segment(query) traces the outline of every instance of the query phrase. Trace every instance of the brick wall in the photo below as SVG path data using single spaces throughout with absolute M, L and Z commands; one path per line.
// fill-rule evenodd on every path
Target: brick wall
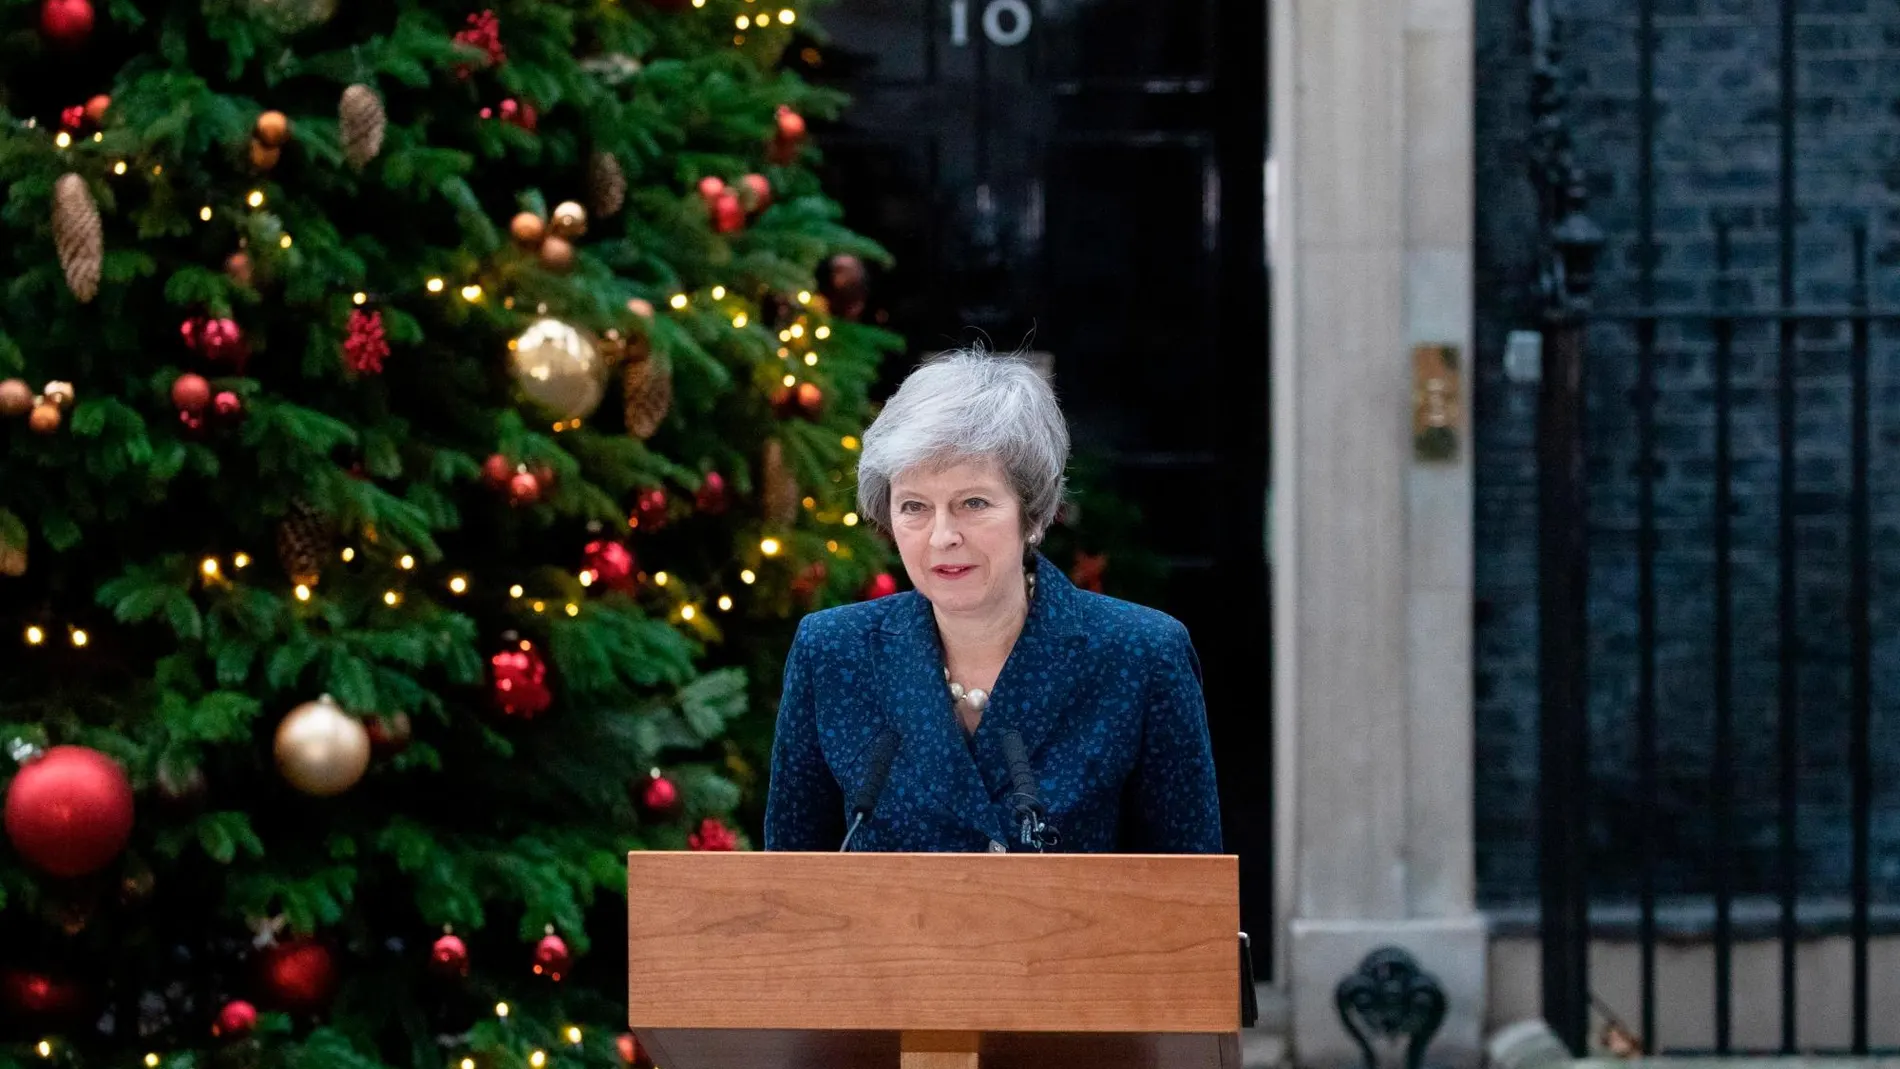
M 1714 333 L 1707 323 L 1665 324 L 1657 344 L 1657 685 L 1663 788 L 1661 812 L 1648 814 L 1636 792 L 1634 713 L 1637 676 L 1635 334 L 1626 325 L 1593 326 L 1588 361 L 1591 466 L 1591 700 L 1595 877 L 1606 896 L 1633 892 L 1639 829 L 1654 826 L 1664 853 L 1663 891 L 1707 891 L 1714 827 L 1709 801 L 1714 681 Z M 1535 896 L 1537 768 L 1535 386 L 1505 381 L 1501 359 L 1507 331 L 1532 328 L 1536 214 L 1526 164 L 1528 39 L 1523 0 L 1479 0 L 1477 34 L 1477 636 L 1477 826 L 1480 896 L 1494 905 Z M 1731 220 L 1734 275 L 1725 299 L 1766 305 L 1778 302 L 1779 4 L 1768 0 L 1655 0 L 1657 301 L 1708 303 L 1716 300 L 1714 216 Z M 1797 300 L 1840 305 L 1852 294 L 1851 224 L 1868 226 L 1874 304 L 1900 307 L 1900 0 L 1803 0 L 1797 13 Z M 1802 328 L 1798 343 L 1796 498 L 1800 726 L 1799 857 L 1804 891 L 1829 896 L 1847 887 L 1849 354 L 1846 327 L 1822 323 Z M 1771 891 L 1776 885 L 1779 496 L 1776 329 L 1757 323 L 1737 329 L 1732 362 L 1733 598 L 1738 891 Z M 1597 295 L 1603 305 L 1634 302 L 1638 262 L 1638 6 L 1631 0 L 1553 0 L 1566 25 L 1570 69 L 1577 81 L 1572 130 L 1593 188 L 1593 215 L 1609 234 Z M 1900 332 L 1875 327 L 1872 354 L 1874 561 L 1874 876 L 1883 896 L 1900 896 L 1900 493 Z

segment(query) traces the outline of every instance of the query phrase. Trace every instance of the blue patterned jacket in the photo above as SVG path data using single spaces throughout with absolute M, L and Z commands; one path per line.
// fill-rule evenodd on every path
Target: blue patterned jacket
M 941 645 L 930 604 L 914 591 L 814 613 L 802 619 L 788 658 L 772 759 L 765 833 L 767 850 L 836 851 L 844 835 L 849 802 L 863 781 L 870 743 L 887 724 L 902 734 L 902 744 L 876 809 L 852 839 L 852 850 L 899 852 L 988 851 L 1012 843 L 1008 769 L 999 740 L 1012 728 L 1022 735 L 1060 852 L 1131 853 L 1219 853 L 1221 844 L 1216 786 L 1197 656 L 1182 624 L 1162 612 L 1078 589 L 1051 562 L 1037 555 L 1037 595 L 975 734 L 965 736 L 944 682 Z

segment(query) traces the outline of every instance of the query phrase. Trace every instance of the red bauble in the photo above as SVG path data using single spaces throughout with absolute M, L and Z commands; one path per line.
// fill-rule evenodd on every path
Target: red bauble
M 94 25 L 94 9 L 89 0 L 45 0 L 41 14 L 41 28 L 46 37 L 58 46 L 70 48 L 84 43 L 91 33 Z
M 879 573 L 870 580 L 866 585 L 863 592 L 863 599 L 870 600 L 889 596 L 898 592 L 898 583 L 890 573 Z
M 696 851 L 734 851 L 738 849 L 737 836 L 716 817 L 707 817 L 702 822 L 698 830 L 688 835 L 689 848 Z
M 531 472 L 519 472 L 510 477 L 509 485 L 511 503 L 518 505 L 532 504 L 539 500 L 541 492 L 541 481 Z
M 506 456 L 497 453 L 492 455 L 484 462 L 482 470 L 485 480 L 492 486 L 499 489 L 508 486 L 515 472 L 515 465 L 510 462 Z
M 345 364 L 352 371 L 359 374 L 382 372 L 385 358 L 391 354 L 380 311 L 366 312 L 356 309 L 351 312 L 348 322 L 348 334 L 343 345 Z
M 207 380 L 201 376 L 194 373 L 186 373 L 178 377 L 174 382 L 171 389 L 171 398 L 175 407 L 184 412 L 198 413 L 204 410 L 211 404 L 212 392 Z
M 695 496 L 695 505 L 698 510 L 709 515 L 717 515 L 723 513 L 728 507 L 727 489 L 725 479 L 717 472 L 708 472 L 704 478 Z
M 636 1037 L 630 1033 L 624 1033 L 616 1038 L 616 1044 L 617 1050 L 624 1064 L 633 1065 L 639 1061 L 640 1049 Z
M 565 941 L 557 935 L 551 933 L 544 936 L 535 947 L 533 970 L 536 975 L 545 975 L 557 982 L 572 964 L 571 955 Z
M 110 106 L 110 96 L 103 94 L 98 94 L 89 99 L 84 110 L 86 117 L 96 125 L 103 124 L 106 113 Z
M 745 211 L 737 195 L 729 191 L 720 194 L 714 201 L 712 214 L 715 231 L 723 234 L 736 232 L 744 226 L 745 218 Z
M 218 416 L 228 419 L 233 418 L 241 414 L 243 410 L 242 399 L 233 391 L 221 391 L 216 394 L 213 403 L 214 410 Z
M 86 108 L 82 105 L 74 105 L 61 110 L 61 126 L 70 131 L 78 131 L 82 126 L 86 117 Z
M 529 132 L 535 131 L 538 125 L 538 114 L 532 105 L 509 98 L 502 101 L 499 107 L 499 117 L 501 121 L 509 123 Z M 496 112 L 490 109 L 484 108 L 481 115 L 485 119 L 495 117 Z
M 750 212 L 762 211 L 771 204 L 772 190 L 769 182 L 764 176 L 754 173 L 745 175 L 741 180 L 742 201 Z
M 784 140 L 795 141 L 804 137 L 807 132 L 806 120 L 788 106 L 781 105 L 777 110 L 776 116 L 779 137 Z
M 805 415 L 815 418 L 821 413 L 823 402 L 823 394 L 820 387 L 809 381 L 798 383 L 795 395 L 798 407 Z
M 18 852 L 35 866 L 55 876 L 74 877 L 97 871 L 121 853 L 132 830 L 134 797 L 126 774 L 117 762 L 101 752 L 80 746 L 55 746 L 22 768 L 8 789 L 5 806 L 5 830 Z
M 552 694 L 547 684 L 547 666 L 539 651 L 529 642 L 524 640 L 490 658 L 493 674 L 491 693 L 496 706 L 506 715 L 531 719 L 546 711 L 552 704 Z
M 668 517 L 669 500 L 664 488 L 654 487 L 640 492 L 637 496 L 633 527 L 650 531 L 658 530 L 666 524 Z
M 431 968 L 440 975 L 451 977 L 462 977 L 468 974 L 470 966 L 469 955 L 463 940 L 452 934 L 444 934 L 435 941 L 431 954 Z
M 467 16 L 467 27 L 453 36 L 456 42 L 483 50 L 491 67 L 499 67 L 506 61 L 506 53 L 499 36 L 499 21 L 492 9 Z M 458 65 L 457 74 L 466 79 L 473 71 L 466 65 Z
M 710 208 L 719 196 L 727 191 L 726 183 L 718 176 L 707 176 L 698 181 L 698 192 Z
M 634 588 L 637 565 L 634 555 L 623 543 L 607 540 L 597 540 L 587 544 L 583 550 L 583 570 L 592 576 L 590 584 L 618 592 L 629 592 Z
M 271 1002 L 290 1012 L 306 1012 L 320 1010 L 328 1004 L 337 984 L 337 971 L 333 955 L 328 948 L 315 940 L 305 938 L 277 943 L 265 950 L 259 960 L 260 973 L 259 981 Z
M 251 1033 L 257 1023 L 258 1013 L 256 1009 L 251 1003 L 241 1000 L 235 1000 L 226 1004 L 220 1011 L 216 1022 L 213 1027 L 213 1035 L 224 1037 L 242 1037 Z
M 678 815 L 680 807 L 680 793 L 676 783 L 664 775 L 654 775 L 646 781 L 641 792 L 641 804 L 646 813 L 655 820 L 671 820 Z

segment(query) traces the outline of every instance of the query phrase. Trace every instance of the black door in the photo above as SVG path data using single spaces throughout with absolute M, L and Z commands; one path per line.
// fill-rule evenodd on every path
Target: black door
M 848 91 L 854 102 L 838 124 L 817 127 L 827 189 L 845 205 L 848 224 L 893 251 L 896 267 L 871 278 L 865 316 L 905 335 L 915 356 L 980 340 L 993 349 L 1047 352 L 1080 452 L 1107 459 L 1110 489 L 1142 511 L 1142 540 L 1171 565 L 1155 605 L 1187 623 L 1202 659 L 1223 797 L 1225 845 L 1242 858 L 1243 918 L 1264 971 L 1271 920 L 1269 648 L 1265 548 L 1268 388 L 1263 173 L 1266 131 L 1265 4 L 1255 0 L 835 0 L 816 13 L 826 39 L 795 44 L 789 60 L 810 79 Z M 891 386 L 910 364 L 891 368 Z

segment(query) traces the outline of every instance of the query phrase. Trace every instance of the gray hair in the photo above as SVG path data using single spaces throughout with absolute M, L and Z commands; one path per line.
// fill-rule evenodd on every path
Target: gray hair
M 891 530 L 891 485 L 903 472 L 989 458 L 999 462 L 1023 511 L 1025 535 L 1038 536 L 1053 522 L 1064 492 L 1064 475 L 1070 451 L 1070 434 L 1051 384 L 1037 368 L 1022 357 L 971 350 L 953 350 L 929 359 L 909 375 L 864 434 L 858 470 L 859 510 L 885 531 Z

